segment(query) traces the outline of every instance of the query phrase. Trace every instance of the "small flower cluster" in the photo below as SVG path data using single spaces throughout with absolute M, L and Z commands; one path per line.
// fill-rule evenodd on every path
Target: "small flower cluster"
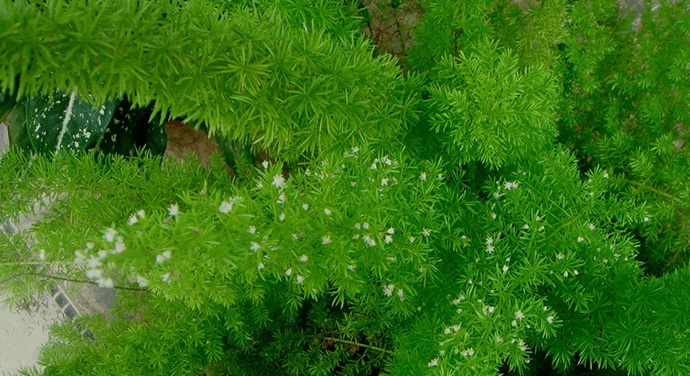
M 231 212 L 235 204 L 241 201 L 243 201 L 243 198 L 239 196 L 234 196 L 236 197 L 232 197 L 226 201 L 222 201 L 219 207 L 219 211 L 224 214 Z
M 142 220 L 145 216 L 145 214 L 144 210 L 140 210 L 133 214 L 129 217 L 128 224 L 131 226 L 137 223 L 138 223 L 140 217 Z
M 171 257 L 171 251 L 169 250 L 167 250 L 156 256 L 156 264 L 162 264 L 165 260 L 169 260 Z
M 107 256 L 109 254 L 118 254 L 124 252 L 126 248 L 123 237 L 117 236 L 117 231 L 112 228 L 108 228 L 103 235 L 103 239 L 110 243 L 115 242 L 114 247 L 108 251 L 104 250 L 100 250 L 94 255 L 90 255 L 87 259 L 87 254 L 95 248 L 95 244 L 91 242 L 87 243 L 87 248 L 83 251 L 75 251 L 75 263 L 78 265 L 85 265 L 89 268 L 86 272 L 86 277 L 96 280 L 100 287 L 112 288 L 114 285 L 112 278 L 103 278 L 103 271 L 100 267 L 103 265 L 103 261 Z M 143 218 L 143 211 L 141 211 L 140 217 Z
M 390 297 L 392 296 L 395 289 L 395 285 L 391 284 L 388 285 L 383 287 L 384 295 Z M 404 291 L 401 287 L 397 291 L 398 296 L 401 301 L 404 300 Z
M 485 252 L 490 254 L 494 252 L 495 250 L 493 243 L 494 241 L 492 237 L 487 237 L 486 242 L 486 247 Z

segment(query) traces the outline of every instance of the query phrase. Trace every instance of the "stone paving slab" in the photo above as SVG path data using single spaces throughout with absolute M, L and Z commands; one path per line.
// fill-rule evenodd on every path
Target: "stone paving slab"
M 41 346 L 49 340 L 49 329 L 52 324 L 62 322 L 66 317 L 51 296 L 47 294 L 34 301 L 34 306 L 21 309 L 15 308 L 13 312 L 0 306 L 0 374 L 10 374 L 18 372 L 21 366 L 36 366 Z M 5 300 L 7 296 L 0 293 L 0 302 Z

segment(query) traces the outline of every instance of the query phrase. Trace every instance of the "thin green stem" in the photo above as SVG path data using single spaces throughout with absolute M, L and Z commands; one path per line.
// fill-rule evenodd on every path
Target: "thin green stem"
M 23 262 L 0 262 L 0 265 L 69 265 L 74 263 L 72 262 L 40 262 L 30 261 L 27 261 Z
M 674 196 L 673 195 L 661 190 L 656 188 L 637 181 L 627 179 L 623 178 L 618 179 L 622 181 L 635 185 L 644 189 L 646 189 L 655 193 L 659 195 L 678 202 L 682 204 L 685 204 L 685 202 L 679 198 Z
M 583 215 L 582 211 L 575 216 L 570 219 L 566 222 L 562 224 L 547 236 L 544 240 L 545 242 L 547 241 L 561 230 L 574 222 L 578 219 Z
M 371 349 L 379 351 L 385 353 L 389 354 L 393 354 L 393 352 L 379 347 L 363 344 L 353 341 L 346 340 L 333 337 L 320 337 L 321 339 L 331 341 L 349 344 Z
M 99 285 L 98 283 L 90 281 L 83 280 L 79 280 L 56 276 L 34 273 L 20 273 L 22 274 L 17 274 L 4 280 L 0 281 L 0 285 L 1 285 L 12 279 L 23 276 L 33 276 L 53 279 L 65 281 L 70 282 L 83 283 L 95 285 Z M 147 291 L 147 289 L 135 288 L 126 287 L 118 286 L 114 286 L 111 288 L 120 290 L 139 291 Z

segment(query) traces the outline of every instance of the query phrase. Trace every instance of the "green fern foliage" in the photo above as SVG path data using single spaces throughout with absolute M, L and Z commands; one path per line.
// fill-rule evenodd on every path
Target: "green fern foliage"
M 22 370 L 22 375 L 585 375 L 681 375 L 690 373 L 688 262 L 690 187 L 687 114 L 690 10 L 683 2 L 665 1 L 643 7 L 639 17 L 618 7 L 617 1 L 446 1 L 370 3 L 305 0 L 227 1 L 180 0 L 0 1 L 0 116 L 9 122 L 12 141 L 22 129 L 46 134 L 31 148 L 12 147 L 0 159 L 0 220 L 5 228 L 36 211 L 40 216 L 29 232 L 0 235 L 0 286 L 12 294 L 6 303 L 12 308 L 58 282 L 74 290 L 86 284 L 117 290 L 117 303 L 107 319 L 95 314 L 54 326 L 36 367 Z M 210 169 L 203 169 L 191 153 L 182 164 L 163 157 L 163 122 L 182 119 L 217 137 L 223 153 L 211 155 Z M 378 53 L 362 31 L 365 24 L 381 26 L 375 6 L 409 11 L 415 43 L 402 60 Z M 94 126 L 88 147 L 77 148 L 75 136 Z M 72 122 L 76 102 L 89 117 L 84 123 Z M 238 176 L 227 175 L 229 162 Z

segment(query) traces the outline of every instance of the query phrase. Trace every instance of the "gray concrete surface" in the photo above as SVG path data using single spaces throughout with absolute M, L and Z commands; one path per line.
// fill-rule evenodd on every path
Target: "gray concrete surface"
M 61 322 L 66 317 L 51 296 L 47 294 L 35 300 L 33 306 L 11 311 L 0 306 L 0 374 L 12 374 L 18 372 L 21 366 L 36 366 L 41 346 L 49 340 L 49 329 L 52 324 Z M 5 300 L 7 296 L 0 293 L 0 302 Z

